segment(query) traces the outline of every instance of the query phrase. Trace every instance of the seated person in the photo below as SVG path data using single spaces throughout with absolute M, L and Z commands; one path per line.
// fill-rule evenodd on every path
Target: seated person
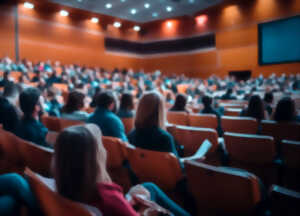
M 273 116 L 273 120 L 280 122 L 293 122 L 298 120 L 295 107 L 295 102 L 289 97 L 284 97 L 279 101 L 277 105 Z
M 272 105 L 273 101 L 273 93 L 271 92 L 267 92 L 266 94 L 265 92 L 264 101 L 264 107 L 267 112 L 269 115 L 270 116 L 272 115 L 273 111 Z
M 157 92 L 148 92 L 143 95 L 139 102 L 136 115 L 135 122 L 135 128 L 128 136 L 130 143 L 137 147 L 155 151 L 167 152 L 171 152 L 178 156 L 175 144 L 174 138 L 165 129 L 166 116 L 165 109 L 164 100 L 162 96 Z
M 41 94 L 39 90 L 35 88 L 26 88 L 20 95 L 19 99 L 20 107 L 23 113 L 23 116 L 18 127 L 16 135 L 25 140 L 30 141 L 36 144 L 44 146 L 48 146 L 46 139 L 47 134 L 49 130 L 39 121 L 39 117 L 42 111 L 43 113 L 42 103 L 42 99 Z
M 187 101 L 187 96 L 183 94 L 177 94 L 174 105 L 168 110 L 171 111 L 177 111 L 175 112 L 179 111 L 184 112 L 190 113 L 189 112 L 186 107 Z
M 221 96 L 221 98 L 219 99 L 226 100 L 234 100 L 237 98 L 231 94 L 233 94 L 233 89 L 232 88 L 228 88 L 225 94 Z
M 12 82 L 7 82 L 4 88 L 3 96 L 0 96 L 0 122 L 5 130 L 15 133 L 17 132 L 17 129 L 21 115 L 21 112 L 16 105 L 19 95 L 20 89 L 17 85 Z
M 85 96 L 84 94 L 78 91 L 73 91 L 69 93 L 68 97 L 67 102 L 63 108 L 62 107 L 62 112 L 61 117 L 66 119 L 82 121 L 86 121 L 88 119 L 89 115 L 87 112 L 81 110 L 84 106 L 84 102 Z
M 4 87 L 7 83 L 11 82 L 9 79 L 9 77 L 10 71 L 6 70 L 8 71 L 4 71 L 2 80 L 0 82 L 0 87 Z
M 121 97 L 121 101 L 119 110 L 117 114 L 120 118 L 130 118 L 134 117 L 135 113 L 134 112 L 134 103 L 132 94 L 128 93 L 123 93 Z
M 202 98 L 202 102 L 204 106 L 203 111 L 202 109 L 200 113 L 203 114 L 215 114 L 219 120 L 220 116 L 221 117 L 220 113 L 213 108 L 212 105 L 212 98 L 209 96 L 205 96 Z
M 47 98 L 46 96 L 47 101 L 45 101 L 45 107 L 46 105 L 45 111 L 47 111 L 49 116 L 61 117 L 60 116 L 60 110 L 62 106 L 58 101 L 57 98 L 57 94 L 54 88 L 51 87 L 47 89 Z
M 56 140 L 52 167 L 55 180 L 56 190 L 62 196 L 68 199 L 90 205 L 96 207 L 105 216 L 127 216 L 150 215 L 146 212 L 156 215 L 160 213 L 166 213 L 178 216 L 189 216 L 190 214 L 176 204 L 153 183 L 145 183 L 132 187 L 125 198 L 121 187 L 117 184 L 113 183 L 106 169 L 106 162 L 107 156 L 106 151 L 102 143 L 102 133 L 96 125 L 89 124 L 84 126 L 76 126 L 70 127 L 61 132 Z M 0 214 L 9 213 L 18 215 L 18 207 L 25 204 L 30 209 L 30 215 L 39 212 L 39 206 L 37 200 L 26 179 L 19 175 L 15 174 L 6 174 L 0 176 Z M 75 166 L 80 169 L 74 169 Z M 134 208 L 139 210 L 135 212 Z
M 126 142 L 127 142 L 127 139 L 124 126 L 122 122 L 118 116 L 112 111 L 115 110 L 116 104 L 115 98 L 112 92 L 110 91 L 104 91 L 100 93 L 99 94 L 96 101 L 97 107 L 94 113 L 91 114 L 87 121 L 89 123 L 93 123 L 99 126 L 104 136 L 108 136 L 115 137 L 119 138 Z
M 263 103 L 260 97 L 261 96 L 256 95 L 252 95 L 249 101 L 248 108 L 243 109 L 240 114 L 240 116 L 245 116 L 254 118 L 260 121 L 264 119 L 265 119 L 265 111 Z

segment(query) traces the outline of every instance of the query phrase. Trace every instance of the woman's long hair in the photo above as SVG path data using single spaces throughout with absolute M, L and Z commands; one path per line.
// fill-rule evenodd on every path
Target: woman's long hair
M 296 114 L 295 103 L 290 97 L 283 97 L 278 103 L 275 110 L 274 116 L 274 120 L 277 121 L 294 121 L 295 119 Z
M 75 111 L 77 111 L 83 108 L 84 106 L 84 101 L 85 95 L 82 93 L 78 91 L 73 91 L 69 93 L 66 105 L 62 108 L 62 112 L 65 113 L 71 113 Z
M 54 175 L 58 192 L 63 196 L 75 201 L 86 203 L 89 203 L 100 197 L 97 191 L 97 183 L 102 182 L 112 182 L 106 170 L 106 151 L 102 144 L 102 135 L 100 129 L 95 125 L 89 124 L 84 126 L 77 126 L 69 127 L 59 134 L 55 144 L 55 150 L 53 168 Z
M 254 95 L 250 97 L 248 108 L 246 114 L 247 112 L 247 116 L 255 118 L 259 120 L 263 120 L 265 118 L 264 109 L 263 103 L 261 99 L 258 95 Z
M 166 115 L 165 110 L 164 99 L 161 94 L 155 91 L 151 91 L 144 94 L 140 100 L 138 106 L 136 114 L 135 123 L 135 128 L 139 129 L 142 128 L 147 128 L 151 127 L 156 126 L 160 128 L 165 129 Z

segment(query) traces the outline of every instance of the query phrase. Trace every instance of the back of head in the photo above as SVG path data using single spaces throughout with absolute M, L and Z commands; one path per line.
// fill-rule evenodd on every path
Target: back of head
M 23 90 L 24 91 L 20 94 L 19 101 L 20 107 L 25 117 L 27 116 L 31 116 L 33 113 L 35 109 L 35 106 L 38 105 L 41 94 L 41 92 L 36 88 L 27 88 Z
M 96 99 L 96 105 L 97 107 L 106 108 L 106 109 L 110 107 L 109 106 L 113 103 L 115 103 L 115 99 L 113 93 L 110 91 L 104 91 L 99 93 Z
M 262 101 L 259 95 L 254 95 L 250 98 L 247 110 L 247 115 L 254 118 L 262 120 L 263 118 L 264 120 L 264 109 Z
M 233 89 L 232 88 L 228 88 L 226 92 L 226 94 L 231 95 L 233 93 Z
M 20 92 L 22 91 L 20 86 L 12 82 L 9 82 L 5 84 L 3 94 L 4 97 L 18 97 Z
M 142 128 L 146 128 L 155 126 L 164 129 L 165 127 L 166 116 L 165 114 L 164 99 L 158 92 L 152 91 L 144 94 L 140 100 L 138 106 L 135 121 L 135 127 L 138 129 Z
M 90 124 L 85 126 L 75 126 L 67 128 L 59 134 L 55 144 L 54 167 L 54 175 L 58 192 L 65 197 L 80 202 L 88 203 L 98 197 L 97 189 L 97 182 L 105 181 L 109 181 L 109 177 L 106 171 L 106 152 L 102 144 L 102 138 L 100 129 L 94 125 Z
M 274 116 L 274 120 L 277 121 L 293 121 L 295 117 L 295 104 L 293 100 L 289 97 L 283 97 L 278 103 L 275 110 Z
M 212 98 L 208 96 L 204 96 L 202 99 L 202 103 L 203 103 L 205 108 L 207 108 L 211 106 L 212 102 Z
M 178 110 L 184 111 L 185 110 L 186 102 L 187 104 L 187 99 L 186 95 L 182 94 L 178 94 L 176 97 L 174 105 L 174 107 L 177 111 Z
M 84 107 L 84 101 L 85 95 L 82 93 L 78 91 L 72 91 L 68 96 L 67 102 L 65 106 L 64 106 L 62 111 L 66 113 L 71 113 L 75 111 L 79 110 Z
M 273 97 L 274 99 L 273 94 L 272 92 L 267 92 L 266 94 L 265 92 L 264 101 L 267 103 L 272 103 L 273 101 Z
M 132 110 L 134 109 L 134 105 L 133 98 L 132 94 L 128 93 L 123 93 L 121 97 L 120 109 L 127 110 Z

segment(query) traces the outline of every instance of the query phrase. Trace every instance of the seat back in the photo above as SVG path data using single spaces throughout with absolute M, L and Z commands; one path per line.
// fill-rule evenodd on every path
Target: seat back
M 33 174 L 28 174 L 27 172 L 28 180 L 33 191 L 45 216 L 90 216 L 94 215 L 87 210 L 81 205 L 80 204 L 65 198 L 61 196 L 57 193 L 51 190 L 43 183 Z
M 127 134 L 131 133 L 130 132 L 134 127 L 134 118 L 121 118 L 122 121 L 125 128 L 126 135 Z
M 240 116 L 241 110 L 242 112 L 242 109 L 236 108 L 225 108 L 225 112 L 224 115 L 229 116 Z
M 138 178 L 140 182 L 154 182 L 164 190 L 171 191 L 169 190 L 174 190 L 178 181 L 182 178 L 182 174 L 180 165 L 178 160 L 174 154 L 165 152 L 160 152 L 141 149 L 139 148 L 127 147 L 128 157 L 129 162 L 132 169 L 135 174 Z
M 61 131 L 66 128 L 69 127 L 77 125 L 81 125 L 86 123 L 85 122 L 76 120 L 72 120 L 68 119 L 59 118 L 59 130 Z
M 218 125 L 218 121 L 216 115 L 208 114 L 189 114 L 188 116 L 189 126 L 196 127 L 209 128 L 216 129 Z
M 168 111 L 167 116 L 168 123 L 174 124 L 177 125 L 183 125 L 188 126 L 188 116 L 186 112 L 180 112 Z
M 107 164 L 108 168 L 116 168 L 121 167 L 123 163 L 126 158 L 126 153 L 124 150 L 126 143 L 124 143 L 121 139 L 113 137 L 103 136 L 102 137 L 102 141 L 105 148 L 107 152 Z
M 59 132 L 60 130 L 60 123 L 59 121 L 60 119 L 56 117 L 50 116 L 42 116 L 41 121 L 45 126 L 47 128 L 51 131 L 54 131 Z
M 224 132 L 243 133 L 252 134 L 256 134 L 258 131 L 258 123 L 256 120 L 256 119 L 248 117 L 238 117 L 226 116 L 222 116 L 221 121 L 222 128 Z
M 209 128 L 201 128 L 182 126 L 177 126 L 173 128 L 172 127 L 171 133 L 178 144 L 184 146 L 184 156 L 190 156 L 194 154 L 199 148 L 204 141 L 204 140 L 208 139 L 212 144 L 212 149 L 211 147 L 210 152 L 214 152 L 217 148 L 218 144 L 218 135 L 216 131 L 216 130 Z
M 276 156 L 276 148 L 275 143 L 273 137 L 267 136 L 255 135 L 247 134 L 231 133 L 227 132 L 224 134 L 224 138 L 226 149 L 229 154 L 231 159 L 252 164 L 259 164 L 261 165 L 266 164 L 271 164 Z
M 194 197 L 196 201 L 198 211 L 198 215 L 202 215 L 202 212 L 209 212 L 209 215 L 226 215 L 245 214 L 253 210 L 256 205 L 260 200 L 260 191 L 258 181 L 255 175 L 245 172 L 230 171 L 230 170 L 212 166 L 193 161 L 185 161 L 185 167 L 187 178 L 188 190 Z
M 262 129 L 261 133 L 264 135 L 274 136 L 275 142 L 279 144 L 283 139 L 290 140 L 300 141 L 300 132 L 299 134 L 300 128 L 300 124 L 296 123 L 288 123 L 284 122 L 280 123 L 278 122 L 265 120 L 261 122 Z
M 283 140 L 282 143 L 282 154 L 284 162 L 286 167 L 300 170 L 300 142 L 298 141 Z

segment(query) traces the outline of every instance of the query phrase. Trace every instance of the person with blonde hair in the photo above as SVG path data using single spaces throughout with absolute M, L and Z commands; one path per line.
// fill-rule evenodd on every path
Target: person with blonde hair
M 161 94 L 155 91 L 147 92 L 142 96 L 139 102 L 136 114 L 135 123 L 135 128 L 128 136 L 129 142 L 135 146 L 140 148 L 157 151 L 166 152 L 171 152 L 178 156 L 177 150 L 176 150 L 174 138 L 165 130 L 166 116 L 166 112 L 165 108 L 164 99 Z

